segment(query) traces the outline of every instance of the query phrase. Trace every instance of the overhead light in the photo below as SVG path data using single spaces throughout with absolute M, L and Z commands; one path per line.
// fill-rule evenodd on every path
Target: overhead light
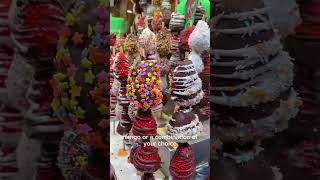
M 134 12 L 131 10 L 127 10 L 127 13 L 132 14 Z

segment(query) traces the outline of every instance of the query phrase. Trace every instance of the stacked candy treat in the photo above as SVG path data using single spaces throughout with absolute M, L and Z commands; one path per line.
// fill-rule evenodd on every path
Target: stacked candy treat
M 129 132 L 132 126 L 131 120 L 128 114 L 129 103 L 129 99 L 128 99 L 126 90 L 127 80 L 128 74 L 130 69 L 130 65 L 128 60 L 122 50 L 121 52 L 117 53 L 116 57 L 115 58 L 114 70 L 115 78 L 118 80 L 119 84 L 116 109 L 116 116 L 119 121 L 119 123 L 117 127 L 117 132 L 121 135 L 128 135 Z
M 51 81 L 54 97 L 51 104 L 55 117 L 64 123 L 64 127 L 65 131 L 59 147 L 59 151 L 58 164 L 62 172 L 65 179 L 105 179 L 109 176 L 106 170 L 108 168 L 109 144 L 108 140 L 110 111 L 109 110 L 109 95 L 110 89 L 108 76 L 109 64 L 108 59 L 109 54 L 108 33 L 109 27 L 108 18 L 109 18 L 107 2 L 95 0 L 89 1 L 75 0 L 65 18 L 65 26 L 61 28 L 59 40 L 57 47 L 58 51 L 54 60 L 54 64 L 57 70 Z
M 171 31 L 172 36 L 171 41 L 172 44 L 171 49 L 171 56 L 169 60 L 169 63 L 171 67 L 171 69 L 175 69 L 174 68 L 178 63 L 181 59 L 182 54 L 181 56 L 179 49 L 179 42 L 180 38 L 179 37 L 181 32 L 184 28 L 185 24 L 185 16 L 177 12 L 173 12 L 171 15 L 170 23 L 169 24 L 169 28 Z M 183 55 L 184 57 L 184 54 Z
M 197 113 L 200 117 L 200 119 L 204 120 L 208 120 L 209 118 L 209 96 L 210 74 L 210 55 L 209 51 L 210 47 L 210 30 L 208 25 L 205 20 L 207 14 L 201 13 L 202 17 L 202 19 L 197 21 L 197 24 L 191 34 L 188 40 L 188 43 L 190 47 L 191 51 L 189 58 L 193 63 L 203 82 L 203 90 L 205 94 L 203 95 L 205 96 L 197 108 Z M 206 62 L 206 64 L 203 63 Z
M 52 77 L 53 69 L 52 61 L 56 51 L 56 45 L 58 38 L 58 33 L 63 25 L 64 21 L 64 13 L 62 5 L 56 0 L 21 0 L 13 2 L 11 11 L 12 15 L 10 20 L 13 33 L 12 38 L 15 45 L 15 62 L 17 66 L 27 62 L 34 70 L 32 79 L 27 79 L 28 75 L 24 78 L 24 88 L 30 88 L 17 96 L 11 94 L 8 98 L 13 98 L 12 102 L 22 110 L 27 125 L 26 134 L 31 138 L 37 139 L 42 143 L 41 148 L 41 154 L 37 163 L 37 170 L 36 179 L 61 179 L 62 177 L 56 165 L 56 161 L 58 149 L 57 145 L 63 132 L 63 128 L 59 120 L 51 116 L 52 112 L 50 108 L 50 104 L 52 100 L 52 90 L 49 81 Z M 23 71 L 27 71 L 28 66 L 24 66 Z M 14 67 L 15 70 L 22 68 L 21 67 Z
M 198 75 L 193 63 L 187 59 L 181 62 L 180 62 L 178 66 L 174 69 L 172 79 L 170 79 L 172 92 L 171 93 L 171 97 L 174 102 L 175 106 L 175 110 L 170 120 L 168 127 L 168 135 L 174 137 L 174 141 L 178 142 L 178 148 L 175 153 L 171 160 L 170 165 L 170 172 L 173 179 L 192 179 L 195 174 L 195 158 L 193 153 L 192 148 L 188 143 L 192 138 L 190 137 L 194 136 L 199 135 L 202 129 L 202 124 L 199 120 L 198 116 L 193 111 L 192 107 L 199 103 L 203 97 L 202 82 Z
M 161 162 L 160 157 L 158 153 L 158 149 L 154 147 L 150 144 L 150 139 L 157 135 L 157 124 L 155 119 L 152 113 L 151 108 L 159 105 L 162 101 L 161 83 L 160 76 L 160 71 L 159 67 L 154 59 L 149 59 L 147 60 L 143 60 L 135 66 L 131 66 L 128 77 L 127 93 L 131 101 L 138 109 L 132 128 L 132 134 L 135 136 L 140 137 L 139 146 L 132 148 L 130 155 L 131 161 L 137 170 L 143 173 L 141 179 L 145 180 L 154 179 L 153 173 L 158 170 L 161 166 Z
M 130 63 L 132 64 L 136 58 L 137 58 L 139 54 L 138 43 L 138 39 L 137 35 L 135 35 L 132 31 L 134 30 L 131 30 L 131 33 L 126 36 L 124 43 L 124 51 Z
M 211 69 L 212 86 L 211 93 L 211 102 L 213 106 L 213 116 L 211 122 L 212 135 L 222 143 L 220 148 L 221 152 L 216 154 L 218 159 L 215 163 L 213 177 L 220 179 L 228 179 L 229 173 L 240 179 L 247 177 L 254 180 L 258 177 L 264 179 L 276 179 L 275 169 L 270 167 L 258 157 L 262 149 L 259 145 L 261 140 L 271 136 L 288 128 L 288 123 L 290 119 L 295 117 L 298 112 L 301 103 L 292 87 L 293 79 L 293 67 L 290 56 L 282 50 L 282 46 L 280 42 L 280 37 L 273 31 L 273 27 L 269 18 L 267 9 L 262 0 L 247 0 L 243 1 L 229 0 L 222 0 L 219 4 L 219 11 L 214 18 L 214 22 L 212 36 L 213 42 L 213 65 Z M 251 169 L 250 176 L 246 173 L 247 169 Z M 247 163 L 243 166 L 239 166 L 238 163 Z
M 1 107 L 0 114 L 0 137 L 1 135 L 0 141 L 1 145 L 0 152 L 0 179 L 4 179 L 13 180 L 19 178 L 19 170 L 17 165 L 17 161 L 16 150 L 20 137 L 22 129 L 21 123 L 22 119 L 22 114 L 16 109 L 11 107 L 8 101 L 8 90 L 7 85 L 8 77 L 8 73 L 12 63 L 14 52 L 14 48 L 12 42 L 10 38 L 9 17 L 9 13 L 11 2 L 11 0 L 8 0 L 0 2 L 0 68 L 1 72 L 0 77 L 0 85 L 1 89 L 0 100 Z

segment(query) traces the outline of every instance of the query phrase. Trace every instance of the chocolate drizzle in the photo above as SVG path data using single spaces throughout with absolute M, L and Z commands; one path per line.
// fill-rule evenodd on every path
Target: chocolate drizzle
M 262 0 L 248 0 L 242 1 L 230 0 L 226 0 L 218 4 L 223 12 L 216 14 L 213 29 L 213 60 L 211 77 L 213 86 L 210 91 L 214 114 L 213 121 L 215 135 L 226 141 L 235 141 L 243 134 L 249 135 L 251 131 L 258 131 L 262 137 L 271 135 L 275 132 L 281 131 L 287 128 L 287 121 L 295 116 L 297 113 L 299 105 L 295 92 L 291 89 L 293 78 L 293 65 L 290 56 L 282 50 L 280 39 L 274 32 L 265 7 Z M 288 114 L 286 116 L 280 116 L 276 114 L 280 112 Z

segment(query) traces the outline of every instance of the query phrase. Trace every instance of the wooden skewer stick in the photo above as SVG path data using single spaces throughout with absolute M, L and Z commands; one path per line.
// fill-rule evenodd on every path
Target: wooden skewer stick
M 165 22 L 162 22 L 162 30 L 165 26 Z
M 145 59 L 146 57 L 145 49 L 142 49 L 142 54 Z
M 202 21 L 206 21 L 206 15 L 203 15 L 202 17 Z
M 177 12 L 178 0 L 175 0 L 175 12 Z
M 130 29 L 130 33 L 133 34 L 133 26 L 131 26 Z
M 185 60 L 187 61 L 189 56 L 189 52 L 187 52 L 189 51 L 185 52 Z
M 125 137 L 123 140 L 123 147 L 124 151 L 126 151 L 125 142 Z
M 190 22 L 189 27 L 192 27 L 193 25 L 193 20 L 188 21 Z
M 116 119 L 114 119 L 113 122 L 113 130 L 115 136 L 116 134 Z

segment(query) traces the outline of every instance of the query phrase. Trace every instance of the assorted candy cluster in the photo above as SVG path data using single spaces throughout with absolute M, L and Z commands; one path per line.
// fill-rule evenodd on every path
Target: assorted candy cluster
M 159 105 L 162 101 L 161 83 L 160 76 L 160 70 L 155 61 L 142 61 L 136 66 L 131 66 L 128 77 L 127 84 L 128 82 L 127 89 L 127 94 L 132 100 L 136 107 L 145 111 L 152 107 Z
M 66 20 L 65 27 L 61 30 L 57 48 L 57 54 L 54 60 L 57 71 L 53 76 L 52 83 L 54 97 L 51 106 L 55 116 L 59 119 L 64 122 L 66 130 L 64 140 L 68 141 L 72 131 L 78 137 L 77 144 L 82 147 L 86 147 L 86 153 L 80 153 L 74 157 L 74 161 L 68 161 L 67 165 L 65 160 L 66 154 L 74 153 L 72 148 L 67 148 L 66 143 L 60 143 L 60 160 L 60 168 L 65 172 L 64 176 L 69 179 L 73 177 L 76 173 L 69 174 L 65 170 L 69 168 L 81 166 L 78 170 L 83 174 L 93 175 L 91 173 L 95 174 L 99 177 L 105 176 L 95 164 L 95 160 L 96 156 L 107 157 L 109 151 L 107 135 L 109 124 L 108 118 L 110 113 L 109 106 L 109 98 L 110 86 L 107 66 L 109 66 L 107 50 L 109 45 L 108 26 L 108 15 L 107 6 L 102 2 L 94 1 L 90 2 L 80 1 L 76 2 L 80 4 L 73 12 L 66 15 Z M 90 22 L 82 21 L 85 13 Z M 94 8 L 96 13 L 91 13 Z M 67 142 L 73 144 L 75 142 Z M 120 72 L 119 76 L 123 75 Z M 95 154 L 92 156 L 88 154 Z

